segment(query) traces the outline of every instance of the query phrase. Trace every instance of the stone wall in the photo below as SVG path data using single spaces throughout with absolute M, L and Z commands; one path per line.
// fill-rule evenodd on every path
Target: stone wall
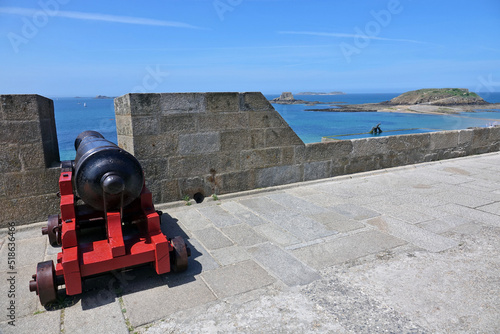
M 303 151 L 304 144 L 261 93 L 168 93 L 164 94 L 129 94 L 115 99 L 115 105 L 118 139 L 119 145 L 136 156 L 144 167 L 148 187 L 152 192 L 156 203 L 179 200 L 185 196 L 220 194 L 286 183 L 299 181 L 301 172 L 300 161 L 295 159 L 298 155 L 296 151 Z
M 346 155 L 342 157 L 333 157 L 331 164 L 338 167 L 332 171 L 331 176 L 344 174 L 348 174 L 379 169 L 440 160 L 498 151 L 500 150 L 500 126 L 490 128 L 479 128 L 405 135 L 359 139 L 344 142 L 332 141 L 308 145 L 309 147 L 322 144 L 337 145 L 344 145 Z M 337 150 L 334 145 L 331 150 Z
M 500 127 L 472 129 L 352 140 L 332 141 L 305 145 L 261 93 L 166 93 L 162 94 L 129 94 L 115 99 L 115 107 L 119 145 L 134 154 L 145 168 L 147 186 L 152 190 L 156 203 L 179 200 L 186 196 L 220 194 L 330 177 L 366 171 L 496 151 L 500 150 Z
M 305 145 L 261 93 L 171 93 L 167 94 L 128 94 L 115 99 L 115 110 L 119 145 L 136 156 L 145 170 L 147 184 L 153 193 L 155 203 L 180 200 L 185 196 L 207 196 L 324 178 L 359 172 L 497 151 L 500 151 L 500 127 L 471 129 L 420 134 L 325 142 Z M 18 225 L 47 220 L 47 215 L 59 213 L 58 200 L 59 157 L 52 100 L 36 95 L 0 95 L 0 206 L 2 210 L 0 217 L 0 227 L 5 227 L 9 221 Z
M 6 227 L 8 222 L 14 222 L 19 225 L 45 220 L 48 214 L 58 213 L 58 199 L 56 195 L 58 188 L 57 181 L 59 177 L 59 154 L 55 124 L 53 101 L 38 95 L 0 95 L 0 204 L 1 212 L 0 227 Z

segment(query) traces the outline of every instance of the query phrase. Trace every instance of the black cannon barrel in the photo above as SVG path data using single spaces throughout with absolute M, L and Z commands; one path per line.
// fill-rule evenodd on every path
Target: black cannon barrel
M 78 195 L 83 201 L 97 210 L 117 210 L 122 206 L 126 206 L 140 195 L 144 182 L 144 177 L 142 168 L 140 164 L 134 156 L 120 148 L 115 144 L 107 140 L 99 133 L 95 131 L 84 131 L 76 138 L 75 142 L 76 156 L 74 166 L 73 185 Z

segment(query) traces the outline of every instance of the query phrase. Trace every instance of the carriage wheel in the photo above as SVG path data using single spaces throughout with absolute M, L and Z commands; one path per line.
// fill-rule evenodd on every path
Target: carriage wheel
M 29 288 L 30 286 L 30 291 L 35 291 L 39 297 L 41 305 L 45 305 L 51 302 L 56 301 L 57 297 L 57 288 L 55 270 L 54 266 L 53 261 L 46 261 L 38 263 L 37 267 L 37 271 L 36 275 L 32 275 L 34 280 L 30 281 Z
M 50 244 L 54 247 L 60 245 L 61 245 L 61 223 L 58 215 L 50 215 L 48 219 L 47 227 L 42 228 L 42 234 L 47 234 L 49 239 Z
M 178 236 L 171 240 L 171 243 L 174 249 L 171 253 L 171 267 L 174 272 L 181 272 L 186 270 L 188 265 L 188 253 L 189 251 L 183 238 Z

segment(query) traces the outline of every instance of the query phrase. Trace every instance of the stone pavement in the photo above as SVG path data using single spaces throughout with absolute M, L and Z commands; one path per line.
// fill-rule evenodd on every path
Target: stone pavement
M 202 204 L 175 203 L 156 206 L 164 211 L 162 225 L 167 236 L 181 235 L 188 239 L 192 252 L 188 270 L 181 274 L 156 275 L 151 267 L 145 267 L 111 274 L 85 281 L 85 292 L 80 296 L 64 298 L 48 310 L 41 306 L 36 295 L 28 291 L 28 283 L 39 261 L 55 258 L 59 249 L 51 247 L 40 231 L 41 224 L 16 228 L 15 328 L 7 324 L 9 277 L 7 266 L 8 250 L 5 230 L 1 232 L 0 247 L 1 270 L 0 333 L 235 333 L 315 332 L 324 333 L 500 333 L 500 153 L 483 155 L 404 167 L 223 196 L 218 201 L 208 197 Z

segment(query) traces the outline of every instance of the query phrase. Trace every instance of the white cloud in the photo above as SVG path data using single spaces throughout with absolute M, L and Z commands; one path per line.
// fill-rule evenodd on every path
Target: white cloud
M 79 20 L 98 21 L 117 23 L 142 25 L 157 26 L 180 28 L 199 29 L 204 29 L 183 22 L 159 20 L 146 18 L 123 16 L 95 13 L 90 13 L 71 11 L 62 11 L 56 10 L 46 14 L 53 16 Z M 14 7 L 0 7 L 0 13 L 6 14 L 26 16 L 30 16 L 44 11 L 41 9 Z
M 358 34 L 336 33 L 334 32 L 322 32 L 300 31 L 279 31 L 278 34 L 287 34 L 304 35 L 321 36 L 326 37 L 349 38 L 361 38 L 359 37 L 375 40 L 393 41 L 414 43 L 425 44 L 425 42 L 407 39 L 400 39 L 386 38 L 375 36 L 371 36 L 367 34 L 360 35 Z

